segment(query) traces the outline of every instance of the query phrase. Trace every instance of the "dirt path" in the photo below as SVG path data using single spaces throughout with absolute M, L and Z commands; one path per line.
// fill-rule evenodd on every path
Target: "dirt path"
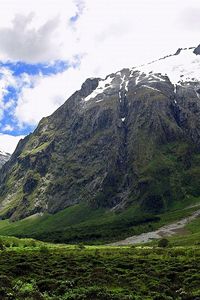
M 155 231 L 145 233 L 138 235 L 132 236 L 123 240 L 110 244 L 108 245 L 116 245 L 114 246 L 123 245 L 127 245 L 150 242 L 155 239 L 160 239 L 164 237 L 168 237 L 174 235 L 178 233 L 182 234 L 186 234 L 188 232 L 185 228 L 186 225 L 196 218 L 200 216 L 200 209 L 196 210 L 191 216 L 184 218 L 178 221 L 162 227 Z

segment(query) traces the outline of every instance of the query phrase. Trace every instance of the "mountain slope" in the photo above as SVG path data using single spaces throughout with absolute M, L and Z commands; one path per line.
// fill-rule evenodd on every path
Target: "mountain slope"
M 10 156 L 10 154 L 0 150 L 0 168 L 9 160 Z
M 45 212 L 54 213 L 70 206 L 80 203 L 84 203 L 93 208 L 101 207 L 115 211 L 120 211 L 131 205 L 137 205 L 141 211 L 149 213 L 159 213 L 168 209 L 176 203 L 200 195 L 200 156 L 199 152 L 200 122 L 200 102 L 199 97 L 200 89 L 198 68 L 200 63 L 198 48 L 181 49 L 175 54 L 144 66 L 130 69 L 124 69 L 108 76 L 103 80 L 98 78 L 86 80 L 79 91 L 75 92 L 57 111 L 50 116 L 42 119 L 34 133 L 21 140 L 10 160 L 3 167 L 0 173 L 0 189 L 1 217 L 16 220 L 35 214 Z M 189 57 L 186 65 L 186 60 L 185 56 Z

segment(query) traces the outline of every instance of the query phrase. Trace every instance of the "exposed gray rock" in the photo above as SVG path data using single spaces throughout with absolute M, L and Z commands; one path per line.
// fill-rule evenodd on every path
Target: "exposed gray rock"
M 200 45 L 197 45 L 199 46 L 195 48 L 193 52 L 197 55 L 200 55 Z

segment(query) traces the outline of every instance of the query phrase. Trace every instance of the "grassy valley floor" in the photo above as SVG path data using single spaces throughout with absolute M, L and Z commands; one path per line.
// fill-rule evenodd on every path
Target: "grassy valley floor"
M 39 215 L 35 215 L 19 221 L 11 222 L 8 220 L 0 220 L 0 235 L 23 237 L 31 237 L 40 240 L 56 243 L 68 243 L 70 244 L 83 242 L 86 244 L 105 244 L 121 240 L 131 236 L 138 235 L 142 233 L 156 230 L 165 225 L 189 216 L 200 208 L 200 198 L 191 198 L 185 202 L 175 203 L 177 205 L 164 213 L 155 215 L 148 213 L 142 213 L 140 209 L 135 205 L 131 206 L 124 211 L 116 213 L 112 211 L 107 211 L 104 209 L 93 209 L 84 204 L 75 205 L 53 215 L 45 214 L 41 216 Z

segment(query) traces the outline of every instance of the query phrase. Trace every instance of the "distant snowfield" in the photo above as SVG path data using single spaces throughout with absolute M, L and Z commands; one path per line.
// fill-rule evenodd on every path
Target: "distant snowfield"
M 193 81 L 200 81 L 200 55 L 195 55 L 197 54 L 193 53 L 194 49 L 182 49 L 180 53 L 177 55 L 173 55 L 142 66 L 133 68 L 133 70 L 138 70 L 147 74 L 152 72 L 155 73 L 160 73 L 165 76 L 165 75 L 168 76 L 172 84 L 177 84 L 182 82 Z

